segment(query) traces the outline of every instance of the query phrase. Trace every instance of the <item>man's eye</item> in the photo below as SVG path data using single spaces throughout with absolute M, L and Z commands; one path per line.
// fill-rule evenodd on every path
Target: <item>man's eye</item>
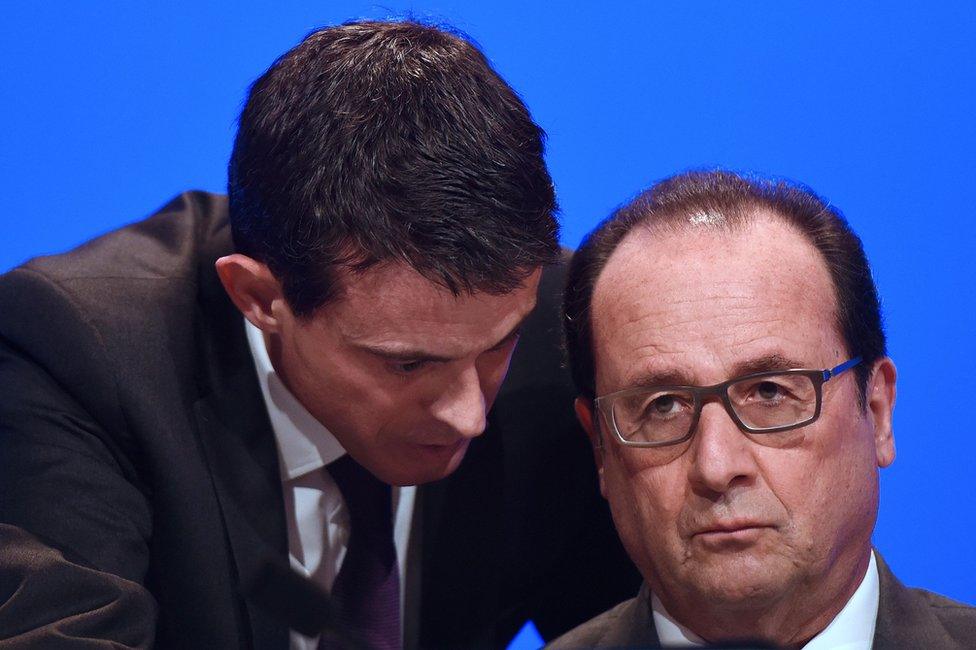
M 673 396 L 666 395 L 656 398 L 651 404 L 651 409 L 654 414 L 664 415 L 670 413 L 676 408 L 676 401 Z
M 424 360 L 418 360 L 416 361 L 397 362 L 392 365 L 395 372 L 402 374 L 410 374 L 418 371 L 427 366 L 431 362 Z
M 679 395 L 673 394 L 661 394 L 650 400 L 645 407 L 645 416 L 657 418 L 674 416 L 684 409 L 688 408 L 688 404 Z
M 774 382 L 766 381 L 758 384 L 756 391 L 757 395 L 764 400 L 771 400 L 775 399 L 781 395 L 781 387 Z
M 793 392 L 787 387 L 775 381 L 763 381 L 756 384 L 753 390 L 754 398 L 761 402 L 772 403 L 778 403 L 788 398 L 793 397 Z

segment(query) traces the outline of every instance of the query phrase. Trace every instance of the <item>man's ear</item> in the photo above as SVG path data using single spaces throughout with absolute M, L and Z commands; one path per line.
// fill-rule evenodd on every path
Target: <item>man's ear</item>
M 578 396 L 574 402 L 574 408 L 578 419 L 590 440 L 592 447 L 600 484 L 601 494 L 606 497 L 604 478 L 604 454 L 598 421 L 595 421 L 595 414 L 592 401 L 586 397 Z
M 226 292 L 239 311 L 255 326 L 267 333 L 278 332 L 282 316 L 289 311 L 280 284 L 266 265 L 248 256 L 235 253 L 218 259 L 215 264 L 216 271 Z
M 877 461 L 879 467 L 887 467 L 895 460 L 895 445 L 892 422 L 892 415 L 896 397 L 896 384 L 897 372 L 893 362 L 890 358 L 886 357 L 876 363 L 866 388 L 867 414 L 873 424 Z

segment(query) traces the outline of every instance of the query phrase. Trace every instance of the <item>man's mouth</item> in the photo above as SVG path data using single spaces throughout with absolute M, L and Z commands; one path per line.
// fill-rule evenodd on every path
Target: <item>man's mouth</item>
M 417 446 L 431 451 L 440 452 L 454 451 L 459 449 L 466 444 L 469 440 L 465 438 L 460 438 L 455 440 L 442 442 L 425 442 L 417 443 Z
M 774 527 L 763 522 L 740 520 L 731 520 L 712 523 L 694 533 L 692 539 L 709 546 L 747 545 L 755 541 Z

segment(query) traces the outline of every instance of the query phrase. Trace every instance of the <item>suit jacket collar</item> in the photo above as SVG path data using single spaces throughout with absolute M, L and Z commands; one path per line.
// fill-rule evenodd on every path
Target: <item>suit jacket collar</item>
M 919 606 L 919 596 L 907 588 L 896 578 L 879 553 L 875 551 L 879 571 L 880 591 L 879 607 L 873 646 L 874 650 L 908 648 L 945 648 L 956 647 L 959 643 L 948 635 L 944 626 L 928 606 Z
M 610 626 L 600 641 L 600 647 L 643 647 L 654 648 L 661 647 L 653 619 L 651 601 L 651 593 L 647 584 L 643 582 L 637 597 L 618 606 L 618 624 Z
M 285 385 L 274 369 L 270 359 L 262 332 L 252 324 L 245 321 L 246 338 L 257 370 L 258 380 L 271 425 L 280 459 L 279 466 L 283 475 L 283 480 L 291 480 L 320 470 L 346 454 L 345 450 L 335 436 L 304 407 Z
M 210 470 L 239 584 L 245 593 L 240 614 L 240 627 L 250 632 L 249 646 L 285 649 L 288 642 L 288 629 L 268 614 L 246 593 L 249 584 L 256 580 L 269 562 L 284 562 L 287 558 L 287 535 L 280 476 L 274 440 L 246 340 L 243 318 L 226 295 L 214 269 L 215 259 L 232 251 L 227 223 L 223 222 L 205 241 L 198 270 L 200 316 L 197 340 L 199 398 L 193 405 L 201 445 Z

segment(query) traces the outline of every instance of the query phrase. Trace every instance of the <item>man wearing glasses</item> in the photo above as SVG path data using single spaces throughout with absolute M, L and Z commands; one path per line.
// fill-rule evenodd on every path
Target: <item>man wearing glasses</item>
M 698 172 L 666 179 L 621 209 L 589 236 L 572 263 L 566 298 L 567 344 L 578 390 L 577 413 L 594 446 L 602 493 L 609 501 L 621 539 L 646 581 L 639 595 L 555 641 L 553 647 L 679 646 L 747 642 L 806 648 L 964 647 L 976 632 L 976 610 L 930 593 L 901 586 L 870 543 L 878 506 L 878 468 L 890 465 L 895 454 L 892 426 L 896 370 L 886 353 L 877 294 L 860 241 L 840 215 L 810 191 L 787 184 L 750 180 L 725 172 Z

